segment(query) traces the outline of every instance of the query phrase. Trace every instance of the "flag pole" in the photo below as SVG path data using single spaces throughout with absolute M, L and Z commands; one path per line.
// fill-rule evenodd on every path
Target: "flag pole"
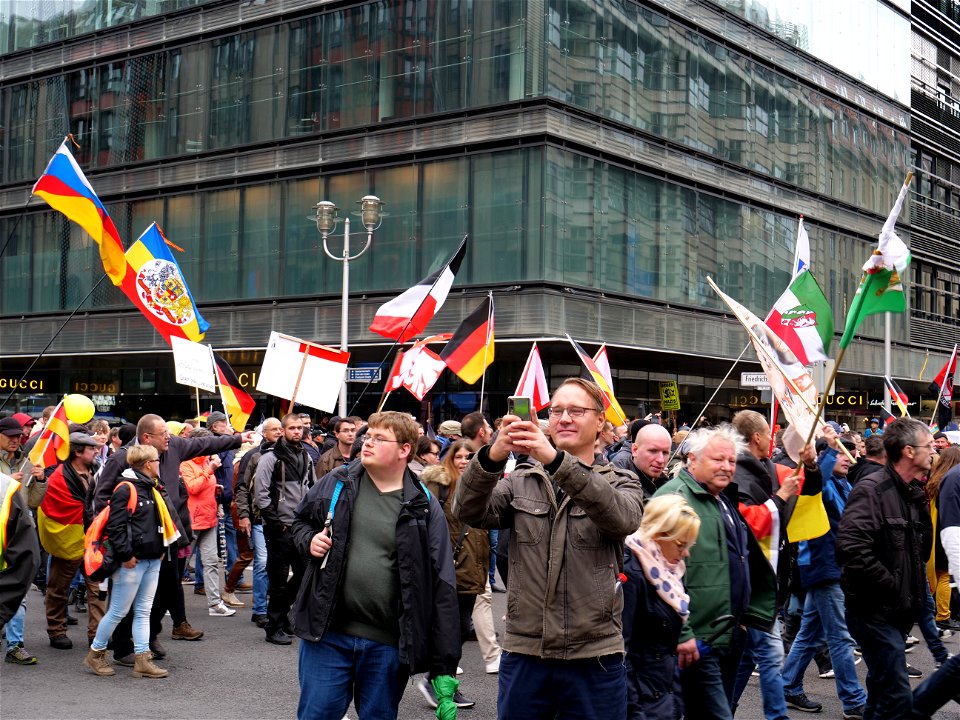
M 891 355 L 891 312 L 884 312 L 884 325 L 885 329 L 884 342 L 885 375 L 892 378 Z M 889 387 L 885 384 L 884 387 L 884 395 L 883 406 L 886 412 L 891 414 L 891 396 Z
M 387 391 L 384 395 L 379 404 L 377 409 L 377 413 L 381 412 L 384 406 L 392 391 Z
M 817 408 L 815 412 L 815 420 L 806 440 L 804 446 L 808 445 L 812 442 L 814 434 L 825 406 L 828 389 L 834 385 L 842 359 L 845 353 L 845 348 L 840 348 L 829 379 L 820 393 L 820 400 L 817 404 Z
M 487 320 L 487 333 L 485 339 L 483 366 L 483 372 L 481 382 L 481 387 L 479 403 L 479 410 L 483 413 L 483 403 L 485 388 L 485 382 L 487 366 L 487 362 L 491 330 L 491 322 L 493 315 L 493 296 L 492 291 L 488 291 L 488 297 L 490 302 Z
M 938 395 L 928 427 L 930 427 L 934 424 L 938 411 L 940 402 L 943 396 L 944 384 L 941 384 L 939 390 Z M 955 344 L 951 357 L 948 361 L 947 371 L 945 378 L 950 375 L 949 371 L 951 366 L 955 366 L 955 361 L 958 348 L 958 344 Z
M 922 377 L 929 360 L 929 349 L 927 349 L 924 361 L 919 373 L 918 377 L 918 381 L 922 381 Z
M 39 360 L 52 345 L 56 339 L 69 322 L 77 313 L 83 305 L 100 285 L 107 276 L 106 271 L 104 273 L 56 331 L 47 344 L 36 357 L 11 390 L 10 392 L 0 405 L 0 411 L 4 408 L 11 399 L 19 385 L 29 374 L 34 368 Z
M 199 387 L 195 387 L 195 393 L 197 413 L 198 422 L 201 415 L 200 408 L 200 404 Z

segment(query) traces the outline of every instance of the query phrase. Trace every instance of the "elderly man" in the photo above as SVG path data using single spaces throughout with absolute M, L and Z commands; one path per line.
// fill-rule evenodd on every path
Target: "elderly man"
M 732 425 L 695 430 L 686 438 L 687 463 L 678 476 L 659 489 L 656 494 L 680 493 L 701 518 L 700 533 L 686 564 L 686 582 L 690 598 L 690 615 L 677 649 L 686 714 L 689 718 L 731 720 L 736 677 L 746 638 L 743 627 L 768 630 L 773 626 L 776 597 L 776 578 L 756 539 L 738 509 L 738 492 L 733 480 L 738 453 L 744 451 L 744 442 Z M 712 640 L 710 654 L 702 656 L 698 651 L 697 640 L 716 633 L 711 623 L 722 616 L 732 616 L 732 625 Z
M 185 492 L 180 475 L 180 464 L 185 460 L 239 448 L 243 442 L 251 441 L 253 433 L 187 439 L 171 435 L 163 418 L 154 414 L 147 414 L 140 419 L 136 427 L 136 439 L 139 444 L 153 445 L 159 452 L 159 478 L 176 512 L 173 519 L 181 533 L 181 542 L 188 542 L 192 533 Z M 169 609 L 174 624 L 172 638 L 184 640 L 199 640 L 203 633 L 192 628 L 186 619 L 182 588 L 177 569 L 178 564 L 175 551 L 171 548 L 174 557 L 165 556 L 161 564 L 159 580 L 151 612 L 151 649 L 157 657 L 163 657 L 166 653 L 156 640 L 165 614 Z M 98 512 L 107 505 L 123 471 L 128 468 L 125 448 L 121 448 L 108 458 L 97 485 L 94 501 L 94 512 Z M 122 664 L 133 664 L 132 611 L 113 632 L 113 656 Z
M 663 474 L 671 454 L 672 440 L 669 431 L 658 423 L 648 423 L 638 429 L 629 454 L 621 452 L 611 462 L 616 466 L 637 474 L 646 499 L 650 497 L 669 479 Z
M 626 685 L 621 624 L 622 599 L 616 593 L 617 574 L 623 565 L 623 538 L 638 528 L 642 514 L 643 492 L 633 477 L 608 463 L 595 464 L 594 446 L 604 423 L 603 398 L 597 385 L 578 378 L 566 379 L 553 394 L 549 410 L 549 439 L 531 419 L 507 415 L 493 445 L 482 447 L 471 460 L 456 488 L 453 511 L 463 523 L 482 528 L 510 528 L 509 555 L 512 569 L 508 589 L 506 631 L 499 678 L 498 712 L 500 720 L 550 718 L 614 718 L 626 715 Z M 531 458 L 504 477 L 507 460 L 511 452 Z
M 887 425 L 883 435 L 888 463 L 885 467 L 860 479 L 850 493 L 837 535 L 837 559 L 841 568 L 841 583 L 846 601 L 846 618 L 851 633 L 860 646 L 868 670 L 866 680 L 867 690 L 866 717 L 878 720 L 911 717 L 913 698 L 903 654 L 904 638 L 920 616 L 929 593 L 926 583 L 925 562 L 930 554 L 933 530 L 925 494 L 920 481 L 931 471 L 935 450 L 932 434 L 924 424 L 912 418 L 900 418 Z

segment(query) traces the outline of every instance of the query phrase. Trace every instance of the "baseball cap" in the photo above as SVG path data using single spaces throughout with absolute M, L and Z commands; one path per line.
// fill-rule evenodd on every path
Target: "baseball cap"
M 873 418 L 870 420 L 870 424 L 877 423 L 879 426 L 880 422 L 879 418 Z
M 36 423 L 36 419 L 25 413 L 15 413 L 12 417 L 19 422 L 24 429 L 29 429 Z
M 13 417 L 8 417 L 0 419 L 0 434 L 8 436 L 18 436 L 23 434 L 24 429 L 20 422 Z
M 840 424 L 834 421 L 828 421 L 826 424 L 830 426 L 837 434 L 842 434 L 843 430 Z

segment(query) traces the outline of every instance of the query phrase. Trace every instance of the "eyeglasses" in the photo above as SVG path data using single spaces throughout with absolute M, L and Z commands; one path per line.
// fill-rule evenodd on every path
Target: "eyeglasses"
M 914 448 L 917 449 L 922 449 L 933 450 L 934 445 L 931 443 L 929 444 L 919 445 L 909 444 L 909 446 Z
M 432 450 L 423 453 L 424 456 L 429 455 L 437 455 L 439 454 L 438 451 L 434 451 Z
M 169 431 L 165 431 L 162 433 L 145 433 L 145 434 L 153 436 L 155 436 L 163 438 L 167 438 L 171 437 Z
M 377 436 L 365 435 L 363 439 L 363 444 L 370 444 L 376 447 L 378 447 L 384 443 L 400 443 L 400 440 L 393 440 L 386 438 Z
M 588 412 L 600 412 L 595 408 L 591 408 L 575 406 L 570 406 L 566 407 L 548 407 L 548 413 L 551 418 L 561 419 L 565 411 L 571 418 L 581 418 Z

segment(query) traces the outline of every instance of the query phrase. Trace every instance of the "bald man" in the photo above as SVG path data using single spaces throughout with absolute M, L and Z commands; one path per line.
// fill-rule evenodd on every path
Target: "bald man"
M 666 466 L 671 454 L 672 443 L 669 431 L 659 424 L 651 423 L 638 428 L 629 456 L 622 452 L 613 459 L 612 464 L 635 473 L 640 481 L 645 499 L 649 499 L 668 479 L 664 473 Z

